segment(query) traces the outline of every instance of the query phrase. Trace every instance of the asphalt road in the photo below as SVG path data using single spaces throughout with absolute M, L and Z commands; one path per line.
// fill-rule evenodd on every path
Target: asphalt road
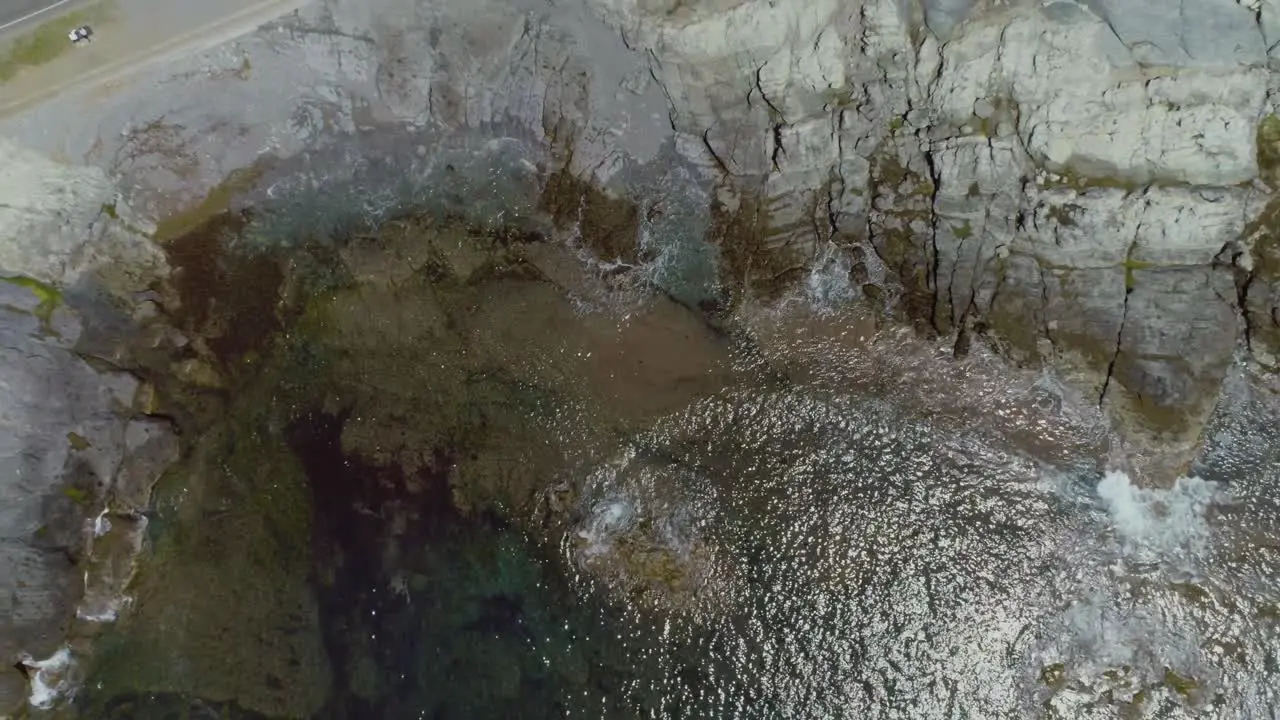
M 0 0 L 0 34 L 7 34 L 7 31 L 15 31 L 30 24 L 36 25 L 45 20 L 56 16 L 61 11 L 68 11 L 76 4 L 75 0 Z

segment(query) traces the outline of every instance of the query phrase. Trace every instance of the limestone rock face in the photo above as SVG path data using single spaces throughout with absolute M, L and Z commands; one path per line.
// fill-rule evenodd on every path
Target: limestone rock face
M 859 291 L 933 333 L 984 332 L 1020 362 L 1052 365 L 1081 376 L 1102 402 L 1171 438 L 1191 438 L 1216 398 L 1218 381 L 1241 343 L 1264 363 L 1275 363 L 1278 324 L 1268 209 L 1280 164 L 1280 124 L 1268 125 L 1276 83 L 1269 55 L 1280 37 L 1274 0 L 1186 0 L 1173 13 L 1159 0 L 1032 3 L 1028 0 L 575 0 L 501 0 L 423 5 L 400 0 L 321 0 L 226 48 L 214 50 L 99 105 L 93 127 L 66 127 L 125 193 L 126 204 L 153 219 L 196 202 L 234 171 L 263 159 L 334 158 L 336 145 L 352 145 L 343 163 L 299 160 L 287 167 L 309 174 L 305 183 L 268 173 L 261 178 L 274 195 L 372 168 L 371 154 L 392 158 L 386 187 L 370 192 L 370 208 L 394 208 L 450 162 L 439 148 L 451 136 L 507 135 L 552 151 L 529 162 L 554 162 L 599 187 L 658 211 L 708 197 L 717 222 L 646 212 L 640 236 L 665 237 L 667 224 L 722 245 L 734 238 L 771 257 L 744 263 L 739 250 L 725 250 L 727 282 L 755 286 L 836 253 L 850 256 Z M 52 109 L 37 109 L 15 128 L 55 128 L 66 121 Z M 66 192 L 102 184 L 101 175 L 83 169 Z M 250 56 L 252 73 L 235 72 Z
M 139 381 L 127 373 L 101 374 L 72 350 L 81 330 L 79 319 L 64 308 L 53 309 L 51 318 L 28 288 L 0 281 L 0 349 L 5 369 L 0 384 L 3 425 L 0 440 L 0 657 L 11 658 L 0 675 L 0 709 L 10 709 L 26 698 L 26 683 L 13 666 L 14 661 L 43 659 L 54 655 L 64 641 L 68 622 L 77 613 L 92 623 L 113 618 L 139 533 L 131 508 L 117 508 L 111 499 L 115 493 L 137 494 L 153 483 L 161 467 L 141 468 L 131 457 L 139 448 L 133 437 L 139 432 L 128 420 Z M 170 428 L 157 423 L 151 433 L 157 438 L 147 450 L 154 455 L 159 438 L 173 438 Z M 176 447 L 171 444 L 163 459 L 173 461 Z
M 0 231 L 0 269 L 7 275 L 18 275 L 60 287 L 73 286 L 95 270 L 104 269 L 109 273 L 129 272 L 136 278 L 161 271 L 164 265 L 162 252 L 120 217 L 128 211 L 118 202 L 114 181 L 97 167 L 74 166 L 56 162 L 40 153 L 0 137 Z M 129 279 L 101 277 L 114 290 L 128 290 Z
M 92 116 L 50 104 L 0 124 L 0 133 L 54 138 L 95 167 L 68 169 L 5 144 L 2 149 L 30 182 L 11 181 L 0 214 L 5 237 L 47 237 L 45 245 L 0 244 L 0 269 L 66 285 L 105 263 L 124 268 L 158 262 L 103 209 L 117 190 L 142 219 L 157 220 L 227 189 L 233 172 L 255 165 L 250 201 L 278 198 L 297 188 L 360 184 L 363 211 L 374 220 L 427 192 L 462 194 L 457 152 L 500 136 L 542 149 L 511 161 L 531 173 L 561 168 L 641 207 L 626 226 L 637 238 L 602 244 L 617 255 L 660 244 L 706 260 L 708 241 L 719 244 L 722 281 L 752 288 L 836 256 L 846 259 L 855 294 L 941 337 L 983 335 L 1019 363 L 1052 366 L 1076 377 L 1131 426 L 1175 439 L 1193 438 L 1216 399 L 1222 375 L 1239 350 L 1271 366 L 1280 354 L 1280 217 L 1272 192 L 1280 178 L 1280 121 L 1274 117 L 1272 56 L 1280 37 L 1280 5 L 1273 0 L 1184 0 L 1173 13 L 1161 0 L 806 0 L 488 0 L 476 3 L 319 0 L 233 43 L 150 72 L 145 81 L 95 100 Z M 499 202 L 503 181 L 469 173 L 465 200 Z M 708 294 L 705 282 L 686 296 L 699 303 Z
M 1274 364 L 1275 295 L 1268 252 L 1268 221 L 1256 221 L 1270 199 L 1272 186 L 1257 182 L 1275 161 L 1258 147 L 1259 127 L 1270 114 L 1275 79 L 1267 64 L 1276 13 L 1273 4 L 1210 0 L 1180 3 L 1177 13 L 1161 2 L 973 2 L 954 0 L 785 3 L 775 2 L 697 3 L 662 9 L 626 0 L 591 0 L 596 8 L 651 54 L 654 73 L 672 101 L 675 130 L 702 140 L 680 145 L 745 188 L 765 196 L 776 247 L 808 247 L 810 256 L 829 243 L 860 243 L 873 249 L 891 272 L 888 290 L 914 318 L 942 335 L 967 327 L 985 329 L 1018 360 L 1087 370 L 1102 404 L 1115 400 L 1120 416 L 1139 410 L 1138 424 L 1176 439 L 1194 431 L 1215 402 L 1218 386 L 1241 337 L 1259 359 Z
M 0 300 L 0 497 L 0 659 L 0 713 L 24 701 L 28 687 L 14 662 L 38 662 L 55 655 L 63 644 L 70 619 L 78 615 L 92 623 L 114 618 L 141 531 L 133 507 L 117 507 L 113 495 L 144 493 L 176 451 L 171 430 L 163 421 L 130 421 L 138 381 L 133 375 L 95 370 L 77 350 L 87 323 L 114 313 L 108 298 L 163 264 L 156 249 L 126 226 L 113 206 L 114 187 L 98 168 L 70 168 L 35 153 L 0 140 Z M 150 428 L 151 443 L 145 445 L 135 437 L 143 426 Z M 142 450 L 161 461 L 148 466 L 135 456 Z

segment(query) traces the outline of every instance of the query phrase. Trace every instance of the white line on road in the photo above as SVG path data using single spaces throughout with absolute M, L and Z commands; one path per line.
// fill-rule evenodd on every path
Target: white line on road
M 72 1 L 73 0 L 59 0 L 41 9 L 28 14 L 15 20 L 10 21 L 0 26 L 0 32 L 8 28 L 26 21 L 43 13 Z
M 163 59 L 180 57 L 206 51 L 254 31 L 264 24 L 290 12 L 313 0 L 254 0 L 251 4 L 184 33 L 166 36 L 164 41 L 122 58 L 98 64 L 92 69 L 75 75 L 72 80 L 63 83 L 42 85 L 40 90 L 7 102 L 0 98 L 0 119 L 57 94 L 92 84 L 99 85 L 125 77 Z M 109 47 L 104 44 L 99 49 Z

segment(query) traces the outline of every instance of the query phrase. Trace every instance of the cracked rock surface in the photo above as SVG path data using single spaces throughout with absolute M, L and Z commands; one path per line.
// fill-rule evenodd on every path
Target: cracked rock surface
M 1036 3 L 1013 0 L 576 0 L 560 3 L 520 0 L 422 4 L 401 0 L 318 0 L 228 45 L 149 71 L 107 95 L 69 94 L 0 123 L 1 154 L 0 270 L 64 288 L 99 286 L 116 293 L 139 289 L 164 263 L 142 234 L 182 230 L 181 213 L 277 198 L 304 184 L 319 187 L 368 169 L 376 154 L 400 184 L 369 200 L 371 214 L 406 200 L 397 194 L 452 162 L 443 150 L 505 136 L 542 149 L 528 157 L 646 208 L 636 232 L 721 243 L 723 283 L 755 289 L 834 253 L 848 255 L 858 296 L 928 334 L 949 338 L 981 335 L 1018 364 L 1052 367 L 1076 379 L 1129 431 L 1173 442 L 1194 442 L 1237 355 L 1274 368 L 1280 360 L 1280 120 L 1273 105 L 1280 4 L 1274 0 L 1095 0 Z M 45 338 L 25 288 L 5 291 L 6 408 L 3 543 L 0 577 L 14 627 L 0 629 L 0 653 L 46 652 L 56 608 L 76 595 L 57 554 L 71 542 L 34 539 L 74 472 L 89 472 L 109 486 L 129 437 L 154 450 L 128 422 L 128 380 L 94 371 L 72 351 L 75 332 Z M 66 439 L 71 431 L 111 456 L 85 465 Z M 735 263 L 726 243 L 751 233 L 753 262 Z M 44 402 L 53 379 L 68 389 L 63 402 Z M 677 296 L 693 285 L 684 278 L 663 287 Z M 0 683 L 0 708 L 18 691 Z
M 110 370 L 110 351 L 95 359 L 109 345 L 84 341 L 121 321 L 111 297 L 141 283 L 163 266 L 163 258 L 147 239 L 128 228 L 123 205 L 116 209 L 113 185 L 101 170 L 91 167 L 72 168 L 0 139 L 4 193 L 0 209 L 0 289 L 0 354 L 4 370 L 0 377 L 0 656 L 6 660 L 0 679 L 0 710 L 10 709 L 26 698 L 27 684 L 13 663 L 48 658 L 64 643 L 70 618 L 79 615 L 94 621 L 112 616 L 118 606 L 133 552 L 131 510 L 112 502 L 113 493 L 142 494 L 174 456 L 171 431 L 164 421 L 134 420 L 134 401 L 139 382 L 131 373 Z M 134 441 L 144 425 L 153 443 Z M 157 462 L 144 462 L 147 453 Z
M 119 505 L 112 497 L 145 493 L 164 466 L 177 457 L 171 429 L 162 421 L 130 420 L 138 381 L 129 373 L 99 371 L 73 349 L 81 331 L 79 316 L 62 306 L 49 318 L 28 288 L 0 281 L 0 353 L 6 370 L 0 380 L 2 434 L 0 460 L 0 655 L 15 660 L 41 660 L 55 654 L 64 643 L 71 618 L 78 616 L 91 624 L 112 618 L 119 606 L 140 531 L 133 509 Z M 26 682 L 10 663 L 0 675 L 0 708 L 11 708 L 26 698 Z
M 68 113 L 52 104 L 10 122 L 11 131 L 53 126 L 66 133 L 77 152 L 116 179 L 129 205 L 153 220 L 194 205 L 238 169 L 398 126 L 433 139 L 500 126 L 560 152 L 553 161 L 606 190 L 656 205 L 651 179 L 674 157 L 697 167 L 701 175 L 664 195 L 713 194 L 722 211 L 749 206 L 769 271 L 811 263 L 833 247 L 871 257 L 889 273 L 861 288 L 933 334 L 978 329 L 1020 362 L 1064 367 L 1077 374 L 1131 426 L 1183 440 L 1196 435 L 1240 340 L 1262 361 L 1272 363 L 1276 323 L 1267 235 L 1274 157 L 1260 146 L 1274 82 L 1267 54 L 1273 8 L 1218 0 L 1180 3 L 1176 15 L 1149 3 L 870 2 L 760 2 L 645 3 L 598 0 L 554 7 L 530 0 L 424 7 L 392 0 L 356 8 L 343 0 L 326 0 L 117 94 L 93 117 Z

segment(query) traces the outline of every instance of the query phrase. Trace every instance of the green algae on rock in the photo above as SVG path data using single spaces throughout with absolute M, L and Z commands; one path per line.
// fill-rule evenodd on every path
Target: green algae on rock
M 565 166 L 548 178 L 541 198 L 544 208 L 560 227 L 576 226 L 581 233 L 583 243 L 594 251 L 604 262 L 618 262 L 635 263 L 639 261 L 639 211 L 634 203 L 624 199 L 611 197 L 593 185 L 573 175 L 569 168 L 570 153 Z
M 231 204 L 237 196 L 252 188 L 259 179 L 263 171 L 259 165 L 255 166 L 230 173 L 224 180 L 208 192 L 202 200 L 191 207 L 163 218 L 157 225 L 151 237 L 156 241 L 163 244 L 181 238 L 185 238 L 199 230 L 207 230 L 208 223 L 218 217 L 232 214 Z
M 13 276 L 11 277 L 0 278 L 5 282 L 27 289 L 37 298 L 38 304 L 34 311 L 35 316 L 39 319 L 46 334 L 53 334 L 52 319 L 54 313 L 63 303 L 63 293 L 54 286 L 35 279 L 23 276 Z
M 934 184 L 918 171 L 909 168 L 890 150 L 876 156 L 870 171 L 872 197 L 892 208 L 879 219 L 869 223 L 870 238 L 878 256 L 892 274 L 896 287 L 892 288 L 898 297 L 892 311 L 898 318 L 911 324 L 918 331 L 927 335 L 950 329 L 945 325 L 941 329 L 935 325 L 938 299 L 935 295 L 933 244 L 921 242 L 919 238 L 928 234 L 934 220 L 933 205 Z
M 1280 200 L 1273 197 L 1267 203 L 1257 217 L 1243 232 L 1242 245 L 1232 256 L 1223 258 L 1235 268 L 1237 290 L 1247 329 L 1247 340 L 1260 364 L 1273 370 L 1280 368 Z M 1257 162 L 1263 179 L 1274 188 L 1280 185 L 1280 118 L 1273 114 L 1263 119 L 1257 130 Z
M 708 231 L 708 240 L 719 250 L 720 272 L 729 294 L 725 301 L 733 305 L 749 298 L 761 302 L 776 301 L 807 269 L 806 259 L 796 249 L 778 241 L 784 234 L 784 229 L 773 227 L 766 203 L 753 195 L 745 194 L 726 202 L 720 199 L 713 201 L 710 211 L 711 225 Z
M 183 329 L 203 338 L 213 356 L 229 367 L 250 352 L 261 348 L 281 327 L 280 296 L 284 275 L 281 265 L 284 261 L 274 253 L 229 252 L 227 246 L 234 234 L 242 230 L 248 221 L 246 217 L 224 213 L 211 218 L 197 229 L 165 245 L 165 252 L 174 271 L 172 283 L 179 303 L 173 317 Z
M 129 613 L 101 641 L 86 703 L 105 702 L 124 694 L 183 693 L 218 702 L 233 701 L 244 708 L 275 717 L 307 717 L 321 707 L 332 679 L 321 641 L 318 610 L 310 586 L 310 505 L 305 477 L 286 445 L 263 430 L 261 410 L 254 409 L 251 392 L 233 420 L 202 435 L 183 462 L 168 471 L 155 490 L 156 533 L 152 550 L 130 588 L 136 600 Z
M 437 525 L 496 522 L 521 528 L 535 537 L 565 523 L 565 507 L 549 516 L 537 512 L 556 473 L 575 454 L 584 456 L 727 382 L 724 342 L 690 313 L 660 296 L 625 327 L 576 311 L 571 288 L 596 280 L 577 270 L 571 251 L 519 226 L 483 230 L 427 215 L 401 216 L 330 245 L 294 247 L 286 263 L 278 252 L 229 242 L 250 218 L 221 215 L 167 246 L 175 272 L 175 318 L 192 336 L 171 367 L 204 368 L 157 380 L 156 387 L 191 432 L 185 460 L 170 471 L 155 492 L 150 533 L 153 551 L 130 587 L 137 604 L 102 643 L 86 704 L 119 707 L 131 697 L 181 695 L 274 717 L 307 716 L 336 699 L 327 689 L 336 676 L 340 693 L 377 703 L 387 688 L 370 670 L 368 648 L 320 626 L 345 616 L 355 588 L 378 583 L 394 593 L 396 567 L 413 553 L 404 543 Z M 660 562 L 638 560 L 630 571 L 666 584 L 675 576 Z M 675 361 L 662 349 L 675 343 L 684 349 Z M 365 527 L 352 536 L 341 527 Z M 190 628 L 179 620 L 200 617 Z
M 1274 188 L 1280 185 L 1280 117 L 1275 114 L 1268 114 L 1259 123 L 1256 134 L 1257 154 L 1257 163 L 1261 178 Z

